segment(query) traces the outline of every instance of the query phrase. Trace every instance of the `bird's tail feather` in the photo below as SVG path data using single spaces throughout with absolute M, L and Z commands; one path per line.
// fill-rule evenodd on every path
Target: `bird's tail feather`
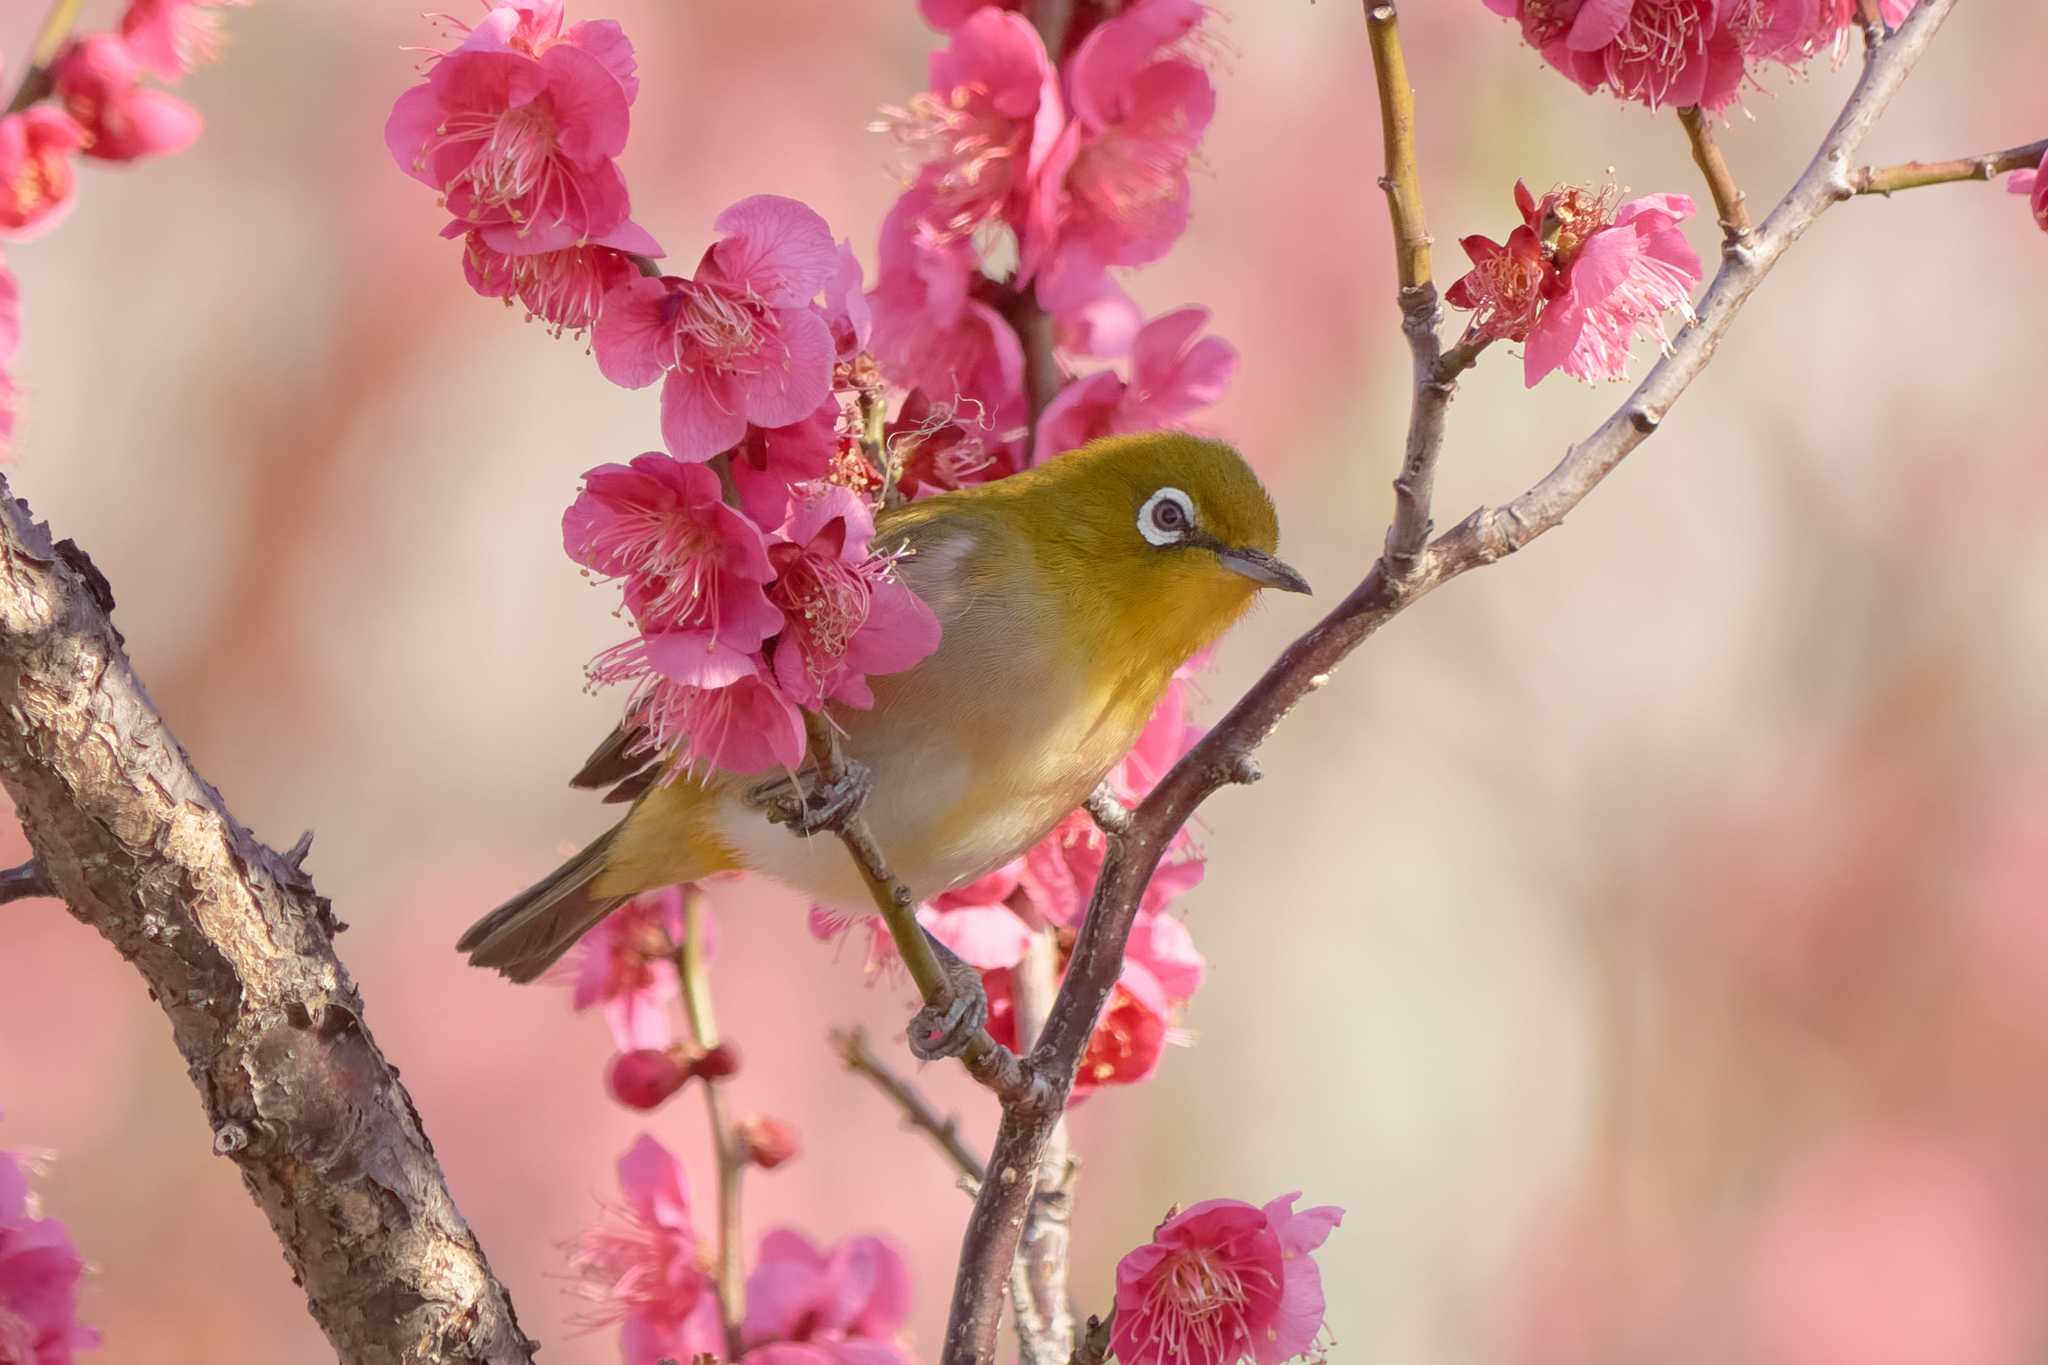
M 622 826 L 614 826 L 543 879 L 474 923 L 456 944 L 458 951 L 468 952 L 471 965 L 494 968 L 517 983 L 532 981 L 555 962 L 591 927 L 631 897 L 595 894 L 592 887 Z

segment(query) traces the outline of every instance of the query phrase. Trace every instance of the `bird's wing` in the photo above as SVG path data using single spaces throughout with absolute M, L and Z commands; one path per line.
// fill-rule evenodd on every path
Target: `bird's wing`
M 594 790 L 610 788 L 603 799 L 608 804 L 629 802 L 636 799 L 658 779 L 661 757 L 645 745 L 646 728 L 622 721 L 597 747 L 570 781 L 572 788 Z
M 908 550 L 898 561 L 898 571 L 905 582 L 937 611 L 944 622 L 957 610 L 958 556 L 972 545 L 971 527 L 952 507 L 953 499 L 942 497 L 882 510 L 877 518 L 876 549 L 885 552 Z M 569 783 L 574 789 L 607 790 L 603 799 L 606 804 L 634 802 L 660 779 L 662 756 L 646 744 L 646 727 L 622 721 L 593 751 Z

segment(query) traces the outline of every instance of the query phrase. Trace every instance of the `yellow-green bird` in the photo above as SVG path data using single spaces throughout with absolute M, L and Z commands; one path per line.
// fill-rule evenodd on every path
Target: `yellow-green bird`
M 872 678 L 873 709 L 832 708 L 848 756 L 866 766 L 872 783 L 862 812 L 895 874 L 919 901 L 974 880 L 1022 853 L 1085 800 L 1136 740 L 1176 669 L 1240 618 L 1261 588 L 1307 593 L 1307 581 L 1274 556 L 1279 533 L 1272 501 L 1245 461 L 1228 445 L 1182 434 L 1152 433 L 1105 439 L 1008 478 L 882 511 L 877 518 L 877 546 L 906 546 L 896 571 L 935 612 L 943 629 L 938 649 L 906 672 Z M 633 802 L 624 819 L 544 879 L 476 923 L 457 944 L 476 963 L 528 982 L 568 950 L 589 927 L 636 894 L 730 870 L 761 871 L 829 905 L 865 909 L 869 896 L 856 866 L 837 838 L 796 838 L 749 799 L 761 780 L 714 773 L 658 784 L 659 769 L 622 726 L 572 780 Z

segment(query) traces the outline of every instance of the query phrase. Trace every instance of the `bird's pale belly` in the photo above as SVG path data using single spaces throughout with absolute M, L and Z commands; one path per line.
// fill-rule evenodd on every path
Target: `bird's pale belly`
M 1077 707 L 1064 718 L 1011 745 L 927 728 L 913 743 L 898 742 L 867 750 L 890 755 L 870 764 L 874 783 L 864 814 L 894 873 L 920 901 L 974 880 L 1022 853 L 1082 802 L 1135 739 L 1136 729 Z M 800 838 L 733 800 L 718 809 L 715 827 L 748 868 L 773 877 L 828 905 L 856 911 L 870 907 L 869 895 L 846 849 L 834 835 Z M 862 733 L 849 734 L 849 752 L 862 757 Z

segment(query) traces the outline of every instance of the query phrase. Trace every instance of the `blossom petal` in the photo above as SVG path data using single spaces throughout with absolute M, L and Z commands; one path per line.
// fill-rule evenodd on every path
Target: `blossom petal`
M 797 308 L 811 301 L 833 277 L 840 265 L 839 252 L 825 219 L 799 200 L 775 195 L 755 195 L 732 204 L 719 215 L 713 226 L 726 236 L 710 251 L 722 279 L 750 291 L 757 301 L 772 308 Z

